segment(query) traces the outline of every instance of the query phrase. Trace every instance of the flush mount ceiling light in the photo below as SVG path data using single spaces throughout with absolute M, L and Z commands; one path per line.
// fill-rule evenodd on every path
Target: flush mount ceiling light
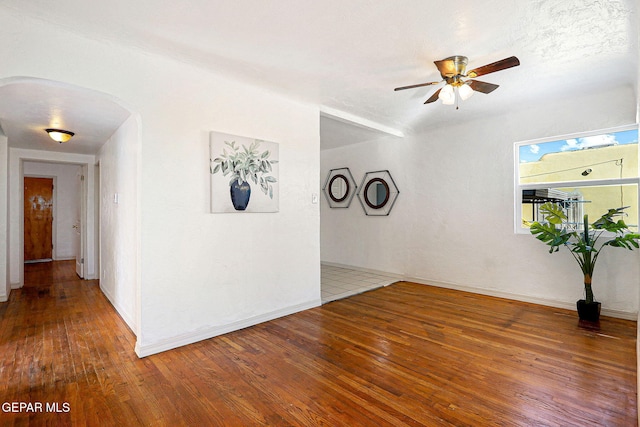
M 439 84 L 444 81 L 446 85 L 434 93 L 424 104 L 428 104 L 440 99 L 446 105 L 451 105 L 455 104 L 458 97 L 463 100 L 465 100 L 472 96 L 475 91 L 487 94 L 500 87 L 494 84 L 480 81 L 474 79 L 479 76 L 499 71 L 520 65 L 519 59 L 514 56 L 489 64 L 480 67 L 467 72 L 466 68 L 468 61 L 468 57 L 457 55 L 438 61 L 434 62 L 442 78 L 442 81 L 423 83 L 400 87 L 394 89 L 395 91 Z
M 70 131 L 58 129 L 50 129 L 45 129 L 46 133 L 47 132 L 51 139 L 60 143 L 68 142 L 74 135 L 74 133 Z

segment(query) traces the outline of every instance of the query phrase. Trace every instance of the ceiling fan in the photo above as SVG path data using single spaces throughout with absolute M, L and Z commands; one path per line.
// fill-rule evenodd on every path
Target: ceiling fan
M 396 91 L 426 86 L 435 85 L 445 81 L 446 85 L 435 92 L 424 104 L 434 103 L 437 99 L 441 99 L 445 105 L 453 105 L 457 99 L 456 92 L 462 101 L 468 99 L 475 91 L 487 94 L 497 89 L 500 85 L 475 80 L 471 80 L 477 77 L 521 65 L 517 57 L 513 56 L 476 68 L 465 73 L 468 62 L 468 57 L 457 55 L 438 61 L 434 62 L 443 80 L 435 82 L 423 83 L 400 87 L 393 89 Z

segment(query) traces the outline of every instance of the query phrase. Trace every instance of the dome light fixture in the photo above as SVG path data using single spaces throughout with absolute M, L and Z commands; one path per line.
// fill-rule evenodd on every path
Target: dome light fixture
M 455 105 L 458 97 L 463 101 L 469 99 L 473 95 L 474 91 L 468 82 L 469 81 L 464 81 L 457 76 L 453 78 L 447 79 L 447 84 L 439 91 L 438 97 L 444 105 Z
M 439 94 L 438 97 L 442 100 L 443 104 L 448 105 L 453 105 L 455 102 L 456 97 L 453 85 L 449 84 L 446 84 L 442 89 Z
M 48 128 L 50 129 L 45 129 L 51 139 L 60 143 L 64 143 L 67 142 L 75 135 L 74 132 L 69 131 L 60 129 L 56 129 Z
M 473 89 L 469 85 L 468 83 L 464 83 L 458 87 L 458 93 L 460 96 L 461 100 L 466 100 L 470 98 L 474 93 Z

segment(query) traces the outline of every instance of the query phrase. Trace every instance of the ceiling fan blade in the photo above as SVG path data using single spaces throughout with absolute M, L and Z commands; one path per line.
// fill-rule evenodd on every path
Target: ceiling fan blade
M 513 56 L 490 64 L 485 65 L 475 69 L 471 70 L 467 73 L 467 77 L 474 78 L 478 76 L 484 75 L 498 71 L 506 69 L 520 65 L 520 62 L 517 57 Z
M 493 91 L 499 87 L 499 85 L 494 84 L 480 81 L 476 80 L 469 80 L 467 84 L 475 91 L 487 94 Z
M 441 90 L 441 88 L 434 92 L 434 93 L 431 97 L 424 102 L 424 104 L 426 104 L 434 102 L 437 100 Z
M 394 91 L 409 89 L 426 86 L 433 85 L 440 83 L 441 82 L 427 82 L 429 83 L 424 83 L 406 86 L 400 87 L 395 88 Z

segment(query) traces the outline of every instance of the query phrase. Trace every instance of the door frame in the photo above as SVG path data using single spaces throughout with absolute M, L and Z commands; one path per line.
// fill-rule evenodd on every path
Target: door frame
M 36 162 L 69 164 L 81 166 L 85 174 L 84 195 L 83 199 L 86 204 L 81 221 L 86 232 L 82 239 L 84 239 L 85 279 L 96 279 L 95 260 L 95 251 L 94 242 L 95 238 L 94 187 L 94 167 L 96 160 L 95 155 L 75 154 L 23 149 L 11 149 L 9 157 L 10 193 L 10 200 L 17 201 L 9 205 L 11 225 L 15 232 L 10 233 L 10 247 L 16 249 L 9 252 L 10 264 L 14 270 L 10 271 L 11 289 L 21 288 L 24 284 L 24 162 L 32 161 Z
M 52 179 L 53 184 L 52 197 L 52 214 L 53 218 L 51 231 L 52 233 L 52 260 L 57 260 L 57 218 L 58 214 L 57 209 L 58 204 L 57 201 L 57 177 L 49 175 L 29 174 L 23 174 L 22 178 L 22 187 L 21 185 L 22 196 L 21 203 L 23 203 L 21 220 L 22 222 L 23 243 L 22 248 L 23 264 L 24 262 L 24 187 L 24 178 L 41 178 Z
M 96 274 L 96 278 L 100 280 L 103 278 L 101 274 L 102 268 L 101 235 L 101 190 L 100 160 L 98 159 L 94 165 L 93 171 L 94 177 L 94 191 L 95 195 L 94 202 L 94 215 L 95 223 L 94 232 L 95 230 L 94 239 L 94 249 L 95 253 L 94 262 Z
M 79 247 L 76 256 L 76 272 L 81 279 L 83 279 L 87 276 L 86 271 L 85 257 L 86 255 L 86 233 L 87 201 L 86 180 L 87 168 L 82 164 L 80 168 L 79 185 L 79 195 L 78 193 L 80 209 L 80 222 L 79 233 L 80 231 Z M 79 255 L 80 260 L 77 259 Z

